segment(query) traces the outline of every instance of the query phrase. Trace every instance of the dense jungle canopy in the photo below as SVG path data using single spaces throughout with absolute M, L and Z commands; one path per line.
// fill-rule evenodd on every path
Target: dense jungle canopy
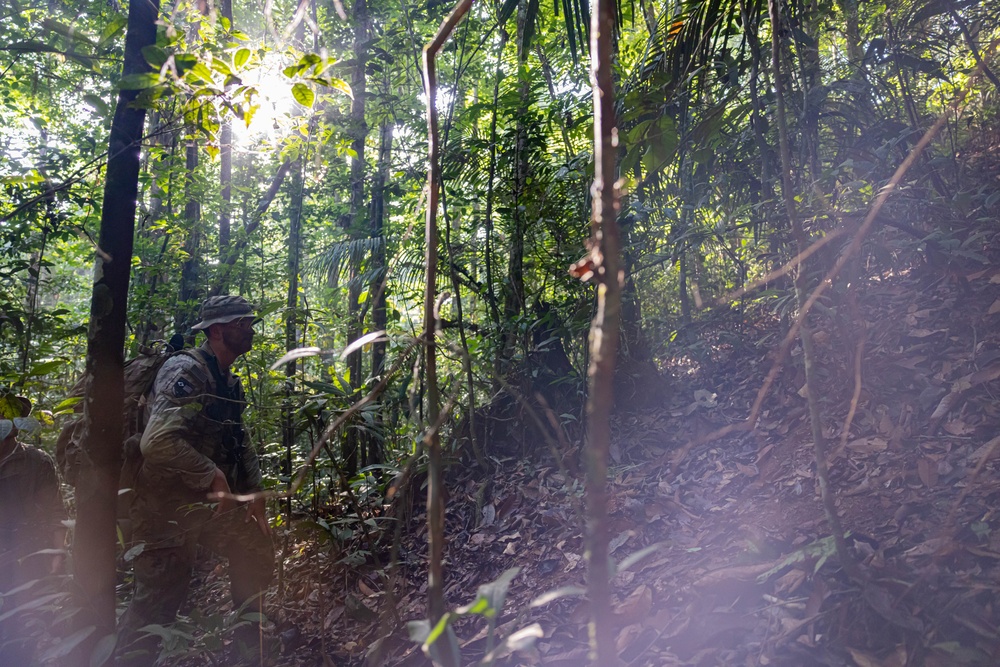
M 205 297 L 239 293 L 255 304 L 262 319 L 253 350 L 236 365 L 250 397 L 245 426 L 263 461 L 280 556 L 273 630 L 286 664 L 417 664 L 429 659 L 405 639 L 404 621 L 424 619 L 422 641 L 445 610 L 424 607 L 423 576 L 442 562 L 426 553 L 427 486 L 447 497 L 443 604 L 482 603 L 444 618 L 462 659 L 431 653 L 438 664 L 588 664 L 586 618 L 602 618 L 622 664 L 989 665 L 1000 659 L 1000 613 L 993 600 L 997 559 L 994 468 L 1000 268 L 1000 4 L 967 0 L 639 0 L 615 5 L 611 48 L 614 130 L 595 137 L 591 10 L 584 0 L 475 2 L 437 56 L 439 199 L 428 187 L 427 98 L 422 50 L 454 7 L 444 2 L 177 0 L 123 4 L 116 0 L 3 0 L 0 26 L 0 393 L 30 396 L 41 428 L 26 439 L 49 451 L 74 411 L 118 404 L 119 395 L 73 392 L 89 371 L 92 384 L 180 333 L 189 341 Z M 609 496 L 584 486 L 589 411 L 592 324 L 603 321 L 594 207 L 595 144 L 617 147 L 605 185 L 620 190 L 620 339 L 613 387 Z M 207 664 L 226 637 L 225 604 L 203 590 L 165 644 L 165 664 Z M 574 607 L 583 591 L 585 517 L 596 520 L 611 515 L 604 546 L 620 564 L 610 571 L 614 611 Z M 63 615 L 38 635 L 50 664 L 79 652 L 107 657 L 98 635 L 75 626 L 68 599 L 54 596 L 38 611 Z M 103 618 L 129 598 L 128 545 L 72 543 L 127 571 L 94 584 L 109 594 Z M 65 493 L 78 528 L 109 504 L 89 496 L 114 484 L 96 473 Z M 111 188 L 127 146 L 111 129 L 130 113 L 140 140 L 133 191 Z M 436 281 L 427 289 L 427 202 L 437 203 Z M 747 548 L 692 561 L 717 532 Z M 437 366 L 422 362 L 429 303 L 436 318 Z M 868 550 L 850 535 L 877 533 L 892 521 L 901 534 Z M 763 584 L 768 600 L 734 618 L 726 611 Z M 560 592 L 536 605 L 550 616 L 528 626 L 530 599 L 549 587 Z M 149 42 L 126 48 L 127 34 L 144 11 Z M 770 492 L 787 494 L 787 514 L 753 504 Z M 124 341 L 96 323 L 122 307 Z M 124 267 L 127 301 L 99 286 Z M 797 606 L 797 615 L 746 624 L 758 611 Z M 747 588 L 694 596 L 691 586 L 723 587 L 732 577 Z M 809 532 L 769 540 L 771 520 Z M 926 616 L 938 605 L 969 612 L 958 621 Z M 905 546 L 928 560 L 885 567 Z M 713 525 L 732 505 L 753 508 L 732 523 Z M 945 602 L 923 593 L 957 587 L 977 581 Z M 427 460 L 440 436 L 445 477 Z M 743 478 L 738 494 L 717 479 L 727 473 Z M 94 471 L 118 463 L 94 448 Z M 107 225 L 135 220 L 131 240 Z M 641 574 L 621 572 L 628 553 Z M 518 609 L 502 612 L 509 589 Z

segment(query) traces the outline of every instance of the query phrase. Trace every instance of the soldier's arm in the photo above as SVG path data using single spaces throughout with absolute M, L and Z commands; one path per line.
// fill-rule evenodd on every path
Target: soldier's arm
M 206 369 L 190 358 L 179 355 L 168 360 L 158 374 L 155 383 L 150 418 L 140 444 L 145 472 L 165 481 L 179 482 L 195 491 L 209 491 L 218 468 L 208 457 L 196 450 L 190 439 L 198 436 L 192 430 L 210 388 Z

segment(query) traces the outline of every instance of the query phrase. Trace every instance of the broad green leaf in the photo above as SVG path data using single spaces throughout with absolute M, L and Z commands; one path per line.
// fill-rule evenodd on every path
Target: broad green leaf
M 526 627 L 516 631 L 507 636 L 496 648 L 484 657 L 483 664 L 491 664 L 497 659 L 507 652 L 517 652 L 526 650 L 532 647 L 538 639 L 544 637 L 544 632 L 540 624 L 534 623 Z
M 191 69 L 192 74 L 200 78 L 207 83 L 211 83 L 213 79 L 211 71 L 204 63 L 198 61 Z
M 42 25 L 48 30 L 62 36 L 71 41 L 75 41 L 84 42 L 88 44 L 94 45 L 94 41 L 86 34 L 72 26 L 60 22 L 50 18 L 47 18 L 42 21 Z
M 137 73 L 124 76 L 118 83 L 118 88 L 125 90 L 142 90 L 150 88 L 158 84 L 160 80 L 159 74 L 147 72 L 145 73 Z
M 41 376 L 46 375 L 53 371 L 65 366 L 67 362 L 65 360 L 57 359 L 34 364 L 28 372 L 28 377 Z
M 212 62 L 212 69 L 226 75 L 232 75 L 233 73 L 232 69 L 226 61 L 222 59 L 217 57 L 213 57 Z
M 344 80 L 337 78 L 331 78 L 327 80 L 329 87 L 344 93 L 353 99 L 353 92 L 349 84 Z
M 251 55 L 251 51 L 246 48 L 241 48 L 234 54 L 234 65 L 238 68 L 242 67 L 246 64 L 249 59 Z
M 322 353 L 321 347 L 306 347 L 289 351 L 273 364 L 270 368 L 272 370 L 276 370 L 285 364 L 298 359 L 318 355 Z
M 309 53 L 301 57 L 297 65 L 300 69 L 298 71 L 302 71 L 312 66 L 322 63 L 322 59 L 317 54 Z
M 35 434 L 40 430 L 41 426 L 39 421 L 33 417 L 16 417 L 12 420 L 14 425 L 18 430 L 28 434 Z
M 518 4 L 518 0 L 505 0 L 505 1 L 498 15 L 498 24 L 503 25 L 509 20 Z
M 295 83 L 292 88 L 292 94 L 295 100 L 304 107 L 310 108 L 313 106 L 315 99 L 315 95 L 312 89 L 304 83 Z
M 0 418 L 8 420 L 16 418 L 20 418 L 23 409 L 23 405 L 19 398 L 13 394 L 8 393 L 0 396 Z
M 101 115 L 108 115 L 110 111 L 108 104 L 99 96 L 91 93 L 83 95 L 83 101 L 93 107 L 95 111 Z
M 158 69 L 166 63 L 169 57 L 168 52 L 162 47 L 155 45 L 148 45 L 143 47 L 141 52 L 146 61 L 153 67 Z
M 586 595 L 586 589 L 582 587 L 570 585 L 548 591 L 537 597 L 528 604 L 533 608 L 542 606 L 548 603 L 564 597 L 581 597 Z
M 120 34 L 122 34 L 127 23 L 127 19 L 124 15 L 118 14 L 114 14 L 102 31 L 97 45 L 99 49 L 103 48 Z

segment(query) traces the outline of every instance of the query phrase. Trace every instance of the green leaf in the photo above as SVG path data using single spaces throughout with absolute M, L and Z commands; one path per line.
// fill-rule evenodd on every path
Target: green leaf
M 93 45 L 93 40 L 87 35 L 79 31 L 74 27 L 60 22 L 50 18 L 47 18 L 42 21 L 42 25 L 48 30 L 62 36 L 71 42 L 76 41 L 83 42 Z
M 52 410 L 53 414 L 63 414 L 73 412 L 73 408 L 84 400 L 82 396 L 72 396 L 65 399 L 55 406 Z
M 118 88 L 125 90 L 142 90 L 150 88 L 158 84 L 160 80 L 159 73 L 144 72 L 146 73 L 137 73 L 124 76 L 118 83 Z
M 544 632 L 540 624 L 534 623 L 526 627 L 516 631 L 507 636 L 496 648 L 484 657 L 483 664 L 490 664 L 506 652 L 517 652 L 526 650 L 532 647 L 538 639 L 544 637 Z
M 97 45 L 99 49 L 103 48 L 120 34 L 122 33 L 127 23 L 125 15 L 115 14 L 104 28 L 101 34 Z
M 231 75 L 234 73 L 229 65 L 222 59 L 217 57 L 213 57 L 212 64 L 212 69 L 226 75 Z
M 32 366 L 28 373 L 29 377 L 46 375 L 51 372 L 60 368 L 66 364 L 66 360 L 57 359 L 39 363 Z
M 91 93 L 83 95 L 83 101 L 93 107 L 96 112 L 101 115 L 108 115 L 110 111 L 108 104 L 99 96 Z
M 578 586 L 569 585 L 546 592 L 532 600 L 528 605 L 532 608 L 543 606 L 548 603 L 564 597 L 581 597 L 586 595 L 586 589 L 582 587 Z
M 141 52 L 146 61 L 154 68 L 159 68 L 163 66 L 169 58 L 169 53 L 163 48 L 156 45 L 148 45 L 143 47 Z
M 12 420 L 14 425 L 18 430 L 28 434 L 35 434 L 40 430 L 41 426 L 39 421 L 33 417 L 16 417 Z
M 337 78 L 329 78 L 327 84 L 329 87 L 344 93 L 353 99 L 353 92 L 349 84 L 344 80 Z
M 498 15 L 498 25 L 504 25 L 509 20 L 518 4 L 518 0 L 505 0 L 505 1 Z
M 245 65 L 249 59 L 251 55 L 251 51 L 246 48 L 241 48 L 234 54 L 234 65 L 239 68 Z
M 315 99 L 315 94 L 311 88 L 305 84 L 301 83 L 295 83 L 292 88 L 292 94 L 295 100 L 304 107 L 310 108 L 313 106 Z
M 213 79 L 211 71 L 204 63 L 198 62 L 191 68 L 191 72 L 193 75 L 198 77 L 207 83 L 211 83 Z
M 658 542 L 637 551 L 624 558 L 616 567 L 616 573 L 620 573 L 626 571 L 657 550 L 667 546 L 667 542 Z

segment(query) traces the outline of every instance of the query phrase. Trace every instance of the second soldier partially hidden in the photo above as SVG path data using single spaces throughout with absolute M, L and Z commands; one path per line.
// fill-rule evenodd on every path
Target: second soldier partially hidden
M 136 495 L 131 511 L 134 544 L 143 546 L 134 560 L 135 593 L 119 625 L 118 665 L 151 665 L 157 657 L 159 638 L 141 630 L 146 624 L 170 625 L 184 602 L 200 546 L 228 559 L 233 608 L 261 612 L 263 594 L 272 579 L 274 553 L 263 498 L 237 504 L 229 494 L 247 494 L 262 490 L 258 454 L 244 440 L 241 416 L 246 404 L 242 384 L 229 370 L 234 361 L 252 348 L 255 314 L 249 303 L 239 295 L 208 298 L 202 305 L 200 321 L 192 328 L 205 332 L 207 339 L 201 347 L 184 351 L 169 358 L 157 374 L 150 402 L 149 421 L 141 439 L 142 464 L 136 482 Z M 231 650 L 248 664 L 259 664 L 262 654 L 260 621 L 242 623 L 237 629 Z

